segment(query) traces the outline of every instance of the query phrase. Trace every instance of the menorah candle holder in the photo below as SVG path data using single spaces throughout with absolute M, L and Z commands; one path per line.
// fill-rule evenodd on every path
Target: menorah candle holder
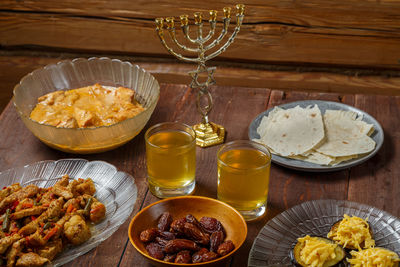
M 223 44 L 221 43 L 227 33 L 231 18 L 231 8 L 227 7 L 223 8 L 224 17 L 223 18 L 223 27 L 221 32 L 217 38 L 212 39 L 215 33 L 217 21 L 217 11 L 213 10 L 209 11 L 209 19 L 210 29 L 207 35 L 203 38 L 203 29 L 202 12 L 194 12 L 194 24 L 197 29 L 196 39 L 190 38 L 189 21 L 189 15 L 180 15 L 181 30 L 182 29 L 184 38 L 194 45 L 191 47 L 179 43 L 176 37 L 175 26 L 175 22 L 173 17 L 155 19 L 157 32 L 161 42 L 168 51 L 170 53 L 179 59 L 188 62 L 198 63 L 197 69 L 188 73 L 192 77 L 191 88 L 198 90 L 196 101 L 197 110 L 202 116 L 202 122 L 193 126 L 196 133 L 196 144 L 202 147 L 206 147 L 218 144 L 223 143 L 225 135 L 225 127 L 209 121 L 208 116 L 213 107 L 213 100 L 208 88 L 215 83 L 214 74 L 216 67 L 207 67 L 205 62 L 223 53 L 234 40 L 240 29 L 243 19 L 245 6 L 242 4 L 236 4 L 236 25 L 234 30 L 229 38 Z M 164 37 L 164 21 L 165 21 L 169 35 L 175 45 L 180 49 L 187 52 L 196 53 L 197 57 L 189 57 L 178 53 L 168 46 Z M 204 82 L 199 81 L 200 75 L 204 73 L 208 75 Z M 216 50 L 207 55 L 206 53 L 212 49 Z

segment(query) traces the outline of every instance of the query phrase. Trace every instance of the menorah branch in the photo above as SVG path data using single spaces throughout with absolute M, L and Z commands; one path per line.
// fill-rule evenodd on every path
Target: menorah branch
M 163 45 L 167 50 L 170 53 L 179 59 L 185 61 L 189 62 L 193 62 L 197 63 L 198 61 L 198 59 L 196 58 L 189 58 L 181 55 L 175 52 L 169 47 L 165 41 L 164 36 L 163 38 L 163 33 L 159 31 L 158 35 L 160 40 Z
M 169 29 L 169 33 L 171 38 L 176 45 L 181 49 L 185 51 L 187 51 L 195 53 L 199 53 L 200 51 L 200 49 L 198 48 L 194 48 L 188 47 L 179 43 L 176 37 L 175 30 L 175 28 L 171 28 L 173 29 Z
M 205 43 L 209 41 L 214 35 L 215 34 L 216 22 L 218 12 L 215 10 L 210 10 L 209 15 L 210 13 L 209 25 L 210 23 L 210 30 L 207 36 L 203 39 L 203 43 Z
M 202 33 L 203 27 L 202 18 L 202 14 L 201 12 L 197 12 L 195 13 L 194 14 L 195 20 L 195 24 L 197 27 L 197 38 L 196 40 L 198 44 L 202 44 L 203 36 L 202 38 L 203 32 Z
M 221 48 L 209 55 L 205 57 L 205 59 L 206 61 L 211 59 L 217 56 L 226 50 L 229 45 L 233 42 L 237 34 L 239 33 L 241 24 L 242 24 L 243 19 L 243 15 L 237 15 L 237 26 L 236 26 L 234 31 L 228 40 Z
M 230 22 L 230 18 L 224 18 L 223 23 L 223 28 L 220 34 L 217 39 L 216 39 L 210 44 L 204 47 L 204 50 L 209 50 L 213 48 L 220 43 L 227 33 Z
M 189 25 L 183 25 L 182 28 L 183 33 L 186 39 L 190 42 L 194 44 L 197 44 L 197 40 L 192 39 L 189 35 Z
M 210 19 L 210 30 L 207 36 L 203 39 L 203 43 L 205 43 L 210 40 L 215 33 L 216 23 L 216 21 L 211 21 Z

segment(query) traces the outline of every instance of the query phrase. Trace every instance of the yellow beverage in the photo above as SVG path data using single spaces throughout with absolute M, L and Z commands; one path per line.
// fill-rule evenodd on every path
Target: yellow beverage
M 186 131 L 175 129 L 157 131 L 146 137 L 146 151 L 147 165 L 148 181 L 149 187 L 153 194 L 159 197 L 166 197 L 191 193 L 194 188 L 196 161 L 196 153 L 194 136 Z
M 258 212 L 264 213 L 268 195 L 270 171 L 270 154 L 251 147 L 246 147 L 240 146 L 235 148 L 225 150 L 220 152 L 218 156 L 218 198 L 234 207 L 244 215 L 246 219 L 252 219 L 252 216 L 257 217 L 259 216 Z M 262 206 L 263 211 L 256 211 Z

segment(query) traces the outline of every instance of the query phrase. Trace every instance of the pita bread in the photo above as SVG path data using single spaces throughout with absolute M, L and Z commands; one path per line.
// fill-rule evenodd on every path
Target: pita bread
M 375 141 L 367 135 L 373 131 L 373 125 L 367 123 L 362 120 L 362 116 L 357 116 L 357 113 L 351 111 L 335 110 L 327 110 L 324 115 L 324 121 L 326 132 L 326 142 L 317 148 L 316 151 L 325 155 L 333 157 L 347 157 L 371 152 L 375 147 Z
M 277 107 L 272 110 L 267 117 L 263 117 L 257 130 L 260 136 L 260 140 L 271 149 L 271 152 L 285 157 L 299 155 L 306 156 L 311 152 L 313 148 L 319 145 L 324 139 L 325 135 L 323 122 L 321 112 L 317 105 L 302 108 L 299 106 L 287 110 Z
M 305 157 L 300 156 L 288 157 L 291 158 L 301 160 L 321 165 L 331 165 L 333 166 L 338 164 L 341 162 L 349 160 L 358 157 L 358 155 L 345 156 L 341 157 L 336 157 L 336 158 L 331 156 L 325 155 L 316 151 L 312 151 L 309 155 Z
M 342 162 L 368 154 L 374 149 L 376 144 L 374 140 L 368 136 L 374 132 L 373 125 L 362 121 L 363 117 L 358 115 L 356 112 L 340 110 L 327 110 L 323 116 L 322 125 L 320 124 L 319 119 L 321 113 L 317 105 L 313 107 L 308 107 L 304 109 L 298 106 L 294 108 L 285 110 L 277 107 L 269 113 L 269 116 L 263 118 L 257 130 L 261 138 L 255 141 L 263 143 L 268 146 L 272 153 L 290 158 L 309 162 L 322 165 L 336 165 Z
M 305 156 L 299 156 L 301 155 L 288 157 L 295 159 L 309 162 L 322 165 L 330 165 L 335 159 L 335 158 L 319 153 L 315 151 L 312 151 L 309 155 Z

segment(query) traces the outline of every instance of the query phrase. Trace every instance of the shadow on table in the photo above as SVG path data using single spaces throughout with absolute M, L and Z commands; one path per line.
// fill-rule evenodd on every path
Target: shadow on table
M 352 180 L 357 180 L 369 176 L 381 176 L 379 174 L 382 170 L 386 172 L 391 172 L 392 167 L 397 167 L 395 162 L 394 163 L 395 157 L 395 153 L 394 149 L 396 146 L 396 142 L 393 137 L 388 133 L 384 131 L 385 140 L 381 148 L 376 155 L 367 161 L 360 165 L 352 167 L 350 172 L 350 176 Z M 400 165 L 400 160 L 396 163 Z

